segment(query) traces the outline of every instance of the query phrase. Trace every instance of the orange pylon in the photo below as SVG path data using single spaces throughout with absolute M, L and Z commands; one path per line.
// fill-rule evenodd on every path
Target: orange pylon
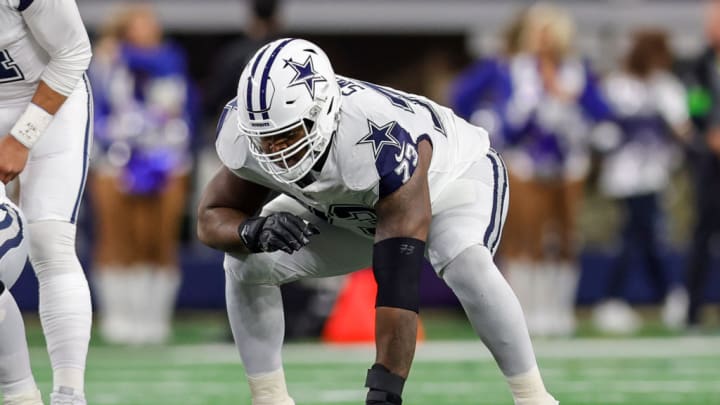
M 368 268 L 356 272 L 350 275 L 338 298 L 330 315 L 325 324 L 322 335 L 323 341 L 330 343 L 371 343 L 375 341 L 375 300 L 377 292 L 377 287 L 372 270 Z M 425 336 L 423 325 L 418 319 L 418 341 L 424 340 Z

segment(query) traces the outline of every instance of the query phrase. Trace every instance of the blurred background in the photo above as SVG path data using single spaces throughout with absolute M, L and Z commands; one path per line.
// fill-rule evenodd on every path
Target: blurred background
M 719 328 L 720 274 L 718 263 L 720 218 L 720 3 L 689 0 L 571 0 L 548 3 L 478 0 L 274 0 L 157 0 L 149 2 L 77 0 L 94 46 L 94 61 L 89 73 L 95 96 L 95 135 L 93 160 L 78 230 L 78 251 L 91 283 L 96 312 L 94 345 L 100 347 L 198 344 L 230 341 L 224 310 L 222 254 L 201 245 L 195 237 L 195 207 L 203 187 L 219 165 L 214 149 L 217 121 L 225 104 L 234 97 L 240 72 L 255 50 L 277 37 L 298 36 L 318 43 L 331 57 L 336 73 L 427 96 L 490 132 L 493 145 L 505 159 L 510 171 L 511 206 L 497 261 L 522 302 L 532 334 L 541 341 L 540 358 L 572 339 L 622 336 L 664 339 L 658 354 L 681 346 L 720 347 L 718 340 L 694 342 L 696 336 L 717 337 Z M 288 340 L 342 342 L 372 340 L 372 329 L 344 330 L 343 319 L 360 326 L 373 298 L 361 276 L 290 284 L 284 288 Z M 642 370 L 658 369 L 670 362 L 686 371 L 683 377 L 664 375 L 657 380 L 685 379 L 685 386 L 650 384 L 643 389 L 626 387 L 595 388 L 580 384 L 567 392 L 568 403 L 675 403 L 720 404 L 720 391 L 709 382 L 718 371 L 685 358 L 602 366 L 600 381 L 610 377 L 613 367 L 637 367 L 636 378 L 645 379 Z M 422 303 L 426 340 L 473 338 L 456 298 L 429 267 L 422 278 Z M 32 271 L 25 271 L 12 293 L 31 319 L 37 308 L 37 283 Z M 491 365 L 487 383 L 499 392 L 486 403 L 508 403 Z M 577 365 L 572 359 L 551 365 L 550 382 Z M 634 347 L 630 339 L 620 350 L 597 346 L 599 357 Z M 41 340 L 38 322 L 29 321 L 30 339 Z M 159 403 L 140 399 L 105 401 L 97 397 L 96 403 Z M 615 391 L 614 399 L 596 399 L 602 389 Z M 575 380 L 592 379 L 593 371 L 581 372 Z M 209 353 L 205 365 L 227 354 Z M 167 403 L 217 403 L 200 399 Z M 327 330 L 327 317 L 333 317 L 333 330 Z M 233 392 L 245 390 L 241 379 Z M 647 392 L 666 394 L 648 399 Z M 330 399 L 322 403 L 353 403 Z

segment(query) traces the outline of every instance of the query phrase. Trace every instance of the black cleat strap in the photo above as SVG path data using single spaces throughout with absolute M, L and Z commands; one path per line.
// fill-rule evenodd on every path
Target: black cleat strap
M 379 364 L 375 364 L 368 370 L 365 387 L 378 391 L 393 394 L 397 396 L 401 396 L 404 387 L 405 379 L 398 375 L 392 373 L 385 367 Z

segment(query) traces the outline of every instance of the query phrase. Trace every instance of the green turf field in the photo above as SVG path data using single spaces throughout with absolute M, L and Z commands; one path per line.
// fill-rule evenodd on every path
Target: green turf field
M 653 405 L 657 404 L 720 405 L 720 336 L 690 337 L 663 337 L 626 339 L 608 338 L 589 338 L 537 341 L 536 348 L 547 385 L 563 405 L 594 404 Z M 124 348 L 107 346 L 96 340 L 90 351 L 87 380 L 87 394 L 90 405 L 111 404 L 136 405 L 189 405 L 250 404 L 248 391 L 234 346 L 222 341 L 225 331 L 221 323 L 196 321 L 189 325 L 180 323 L 174 345 L 158 348 Z M 478 341 L 466 340 L 472 334 L 465 328 L 448 320 L 425 323 L 430 340 L 419 347 L 411 377 L 406 387 L 405 405 L 513 404 L 505 383 L 486 349 Z M 366 369 L 373 360 L 373 347 L 324 346 L 314 343 L 294 343 L 287 346 L 285 356 L 289 388 L 298 405 L 359 405 L 363 403 L 365 391 L 362 386 Z M 34 372 L 43 392 L 47 393 L 50 385 L 50 369 L 46 354 L 39 340 L 37 326 L 30 324 L 29 328 Z M 448 329 L 456 331 L 448 337 Z

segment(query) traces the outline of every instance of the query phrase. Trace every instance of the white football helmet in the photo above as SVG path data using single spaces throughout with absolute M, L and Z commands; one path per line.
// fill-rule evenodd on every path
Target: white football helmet
M 4 184 L 0 181 L 0 281 L 9 289 L 15 283 L 22 271 L 26 263 L 28 255 L 28 249 L 26 239 L 26 222 L 23 215 L 16 205 L 6 197 Z
M 237 102 L 238 106 L 238 125 L 240 132 L 248 137 L 250 150 L 263 169 L 277 180 L 284 183 L 293 183 L 303 178 L 324 153 L 337 127 L 340 107 L 340 90 L 331 64 L 327 56 L 317 45 L 302 39 L 285 38 L 273 42 L 260 49 L 245 67 L 239 81 Z

